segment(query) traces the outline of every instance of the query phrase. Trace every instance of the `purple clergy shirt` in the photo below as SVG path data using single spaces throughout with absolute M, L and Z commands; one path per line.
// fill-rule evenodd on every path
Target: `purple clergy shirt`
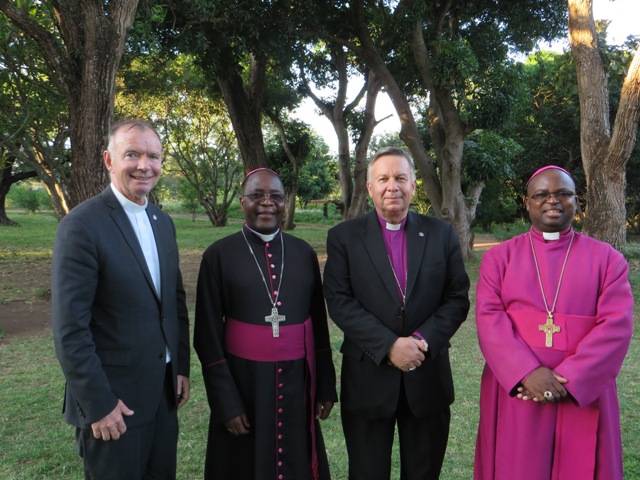
M 388 228 L 388 222 L 378 214 L 378 219 L 381 225 L 382 233 L 386 248 L 396 280 L 396 286 L 403 308 L 404 306 L 404 296 L 406 293 L 407 267 L 406 254 L 406 216 L 396 229 L 392 229 Z

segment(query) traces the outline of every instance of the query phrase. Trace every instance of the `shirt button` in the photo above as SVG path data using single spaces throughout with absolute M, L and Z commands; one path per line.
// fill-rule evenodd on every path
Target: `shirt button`
M 270 264 L 271 269 L 272 268 L 275 268 L 275 265 L 274 264 Z
M 279 385 L 279 388 L 283 388 L 283 384 L 281 382 Z
M 279 434 L 278 437 L 279 440 L 281 440 L 283 436 L 281 435 L 283 434 Z
M 279 395 L 279 397 L 277 397 L 281 400 L 285 397 L 283 395 Z
M 272 279 L 276 279 L 278 277 L 276 275 L 272 275 Z
M 278 371 L 278 373 L 282 373 L 283 372 L 282 368 L 279 368 Z
M 265 245 L 267 247 L 271 246 L 269 245 L 271 244 L 267 242 Z
M 282 413 L 283 411 L 282 407 L 281 409 L 280 407 L 278 410 L 278 413 Z
M 282 426 L 282 422 L 278 422 L 278 427 L 281 427 Z
M 281 300 L 280 302 L 279 300 L 277 303 L 278 306 L 281 306 L 282 304 Z
M 282 447 L 281 449 L 280 447 L 278 450 L 279 453 L 282 453 L 283 451 Z
M 270 252 L 267 256 L 270 258 L 273 256 Z

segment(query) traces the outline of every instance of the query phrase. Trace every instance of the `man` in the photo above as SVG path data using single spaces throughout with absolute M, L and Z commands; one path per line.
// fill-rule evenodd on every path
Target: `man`
M 241 231 L 215 242 L 204 252 L 198 280 L 194 340 L 194 346 L 200 359 L 211 412 L 205 470 L 205 479 L 268 480 L 281 478 L 301 480 L 329 478 L 328 464 L 318 420 L 327 418 L 337 398 L 328 329 L 317 256 L 308 243 L 280 231 L 286 197 L 281 179 L 272 170 L 261 168 L 247 174 L 243 182 L 243 193 L 240 202 L 246 221 Z
M 60 222 L 53 251 L 52 274 L 52 311 L 55 348 L 67 382 L 64 412 L 66 420 L 76 427 L 78 451 L 84 460 L 85 479 L 175 479 L 178 428 L 177 411 L 189 399 L 189 327 L 174 227 L 170 218 L 145 198 L 161 175 L 162 147 L 158 134 L 148 123 L 138 120 L 124 120 L 112 126 L 103 158 L 112 183 L 101 194 L 77 206 Z
M 556 166 L 547 166 L 535 172 L 528 183 L 525 204 L 531 220 L 531 230 L 493 248 L 484 254 L 477 286 L 476 317 L 480 346 L 487 362 L 482 377 L 480 400 L 480 420 L 476 449 L 475 478 L 479 480 L 500 479 L 618 480 L 623 478 L 618 402 L 615 381 L 630 342 L 633 326 L 633 301 L 628 276 L 628 266 L 623 256 L 608 245 L 576 232 L 571 226 L 578 205 L 573 180 L 568 171 Z
M 349 478 L 364 480 L 389 479 L 391 475 L 391 452 L 396 422 L 400 442 L 401 478 L 411 480 L 438 479 L 447 445 L 450 417 L 450 405 L 454 399 L 453 384 L 448 353 L 449 341 L 466 317 L 469 307 L 468 292 L 469 286 L 457 235 L 452 227 L 434 218 L 408 212 L 416 187 L 414 161 L 404 149 L 389 147 L 376 153 L 369 164 L 367 186 L 376 211 L 338 225 L 329 230 L 327 242 L 328 258 L 324 273 L 324 290 L 331 318 L 344 332 L 341 390 L 342 420 L 349 458 Z

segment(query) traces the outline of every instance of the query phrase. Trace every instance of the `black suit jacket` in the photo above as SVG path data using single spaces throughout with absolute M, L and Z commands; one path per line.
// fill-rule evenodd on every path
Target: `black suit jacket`
M 76 427 L 85 427 L 104 417 L 114 409 L 119 398 L 136 413 L 125 420 L 128 426 L 135 426 L 149 421 L 154 417 L 163 392 L 166 367 L 166 345 L 171 352 L 172 374 L 175 394 L 177 374 L 189 376 L 189 325 L 173 223 L 169 217 L 153 204 L 148 205 L 147 210 L 157 246 L 161 279 L 161 295 L 157 294 L 141 248 L 128 217 L 109 186 L 103 193 L 81 204 L 64 217 L 58 228 L 52 259 L 52 317 L 55 348 L 66 379 L 65 419 Z
M 392 417 L 397 406 L 403 380 L 408 403 L 414 415 L 421 416 L 440 410 L 454 402 L 454 392 L 448 353 L 449 341 L 466 317 L 469 309 L 468 291 L 469 281 L 464 265 L 457 235 L 451 226 L 434 218 L 409 212 L 406 227 L 407 275 L 406 307 L 403 315 L 394 276 L 387 253 L 376 211 L 330 228 L 327 240 L 327 261 L 324 272 L 324 292 L 331 318 L 344 331 L 341 395 L 343 407 L 356 414 L 369 418 Z M 429 343 L 429 352 L 421 367 L 407 374 L 388 364 L 387 353 L 398 337 L 410 336 L 417 330 Z

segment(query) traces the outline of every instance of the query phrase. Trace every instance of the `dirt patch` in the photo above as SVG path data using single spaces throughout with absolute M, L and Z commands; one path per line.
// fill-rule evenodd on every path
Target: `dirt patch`
M 0 344 L 14 339 L 41 333 L 51 329 L 50 274 L 50 260 L 46 259 L 24 262 L 16 260 L 0 260 L 0 327 L 5 336 L 0 340 Z M 188 253 L 181 255 L 181 266 L 187 297 L 187 304 L 192 305 L 195 301 L 195 290 L 201 257 L 201 253 Z
M 0 328 L 4 333 L 4 337 L 0 339 L 0 343 L 10 341 L 14 339 L 41 333 L 51 328 L 50 275 L 50 260 L 42 259 L 30 261 L 6 260 L 0 259 Z M 196 282 L 201 259 L 201 252 L 182 252 L 181 257 L 181 269 L 185 288 L 187 295 L 187 304 L 192 306 L 195 302 Z M 474 250 L 479 251 L 485 250 L 496 244 L 496 240 L 492 237 L 485 235 L 476 235 Z M 326 254 L 319 256 L 322 272 L 326 259 Z

